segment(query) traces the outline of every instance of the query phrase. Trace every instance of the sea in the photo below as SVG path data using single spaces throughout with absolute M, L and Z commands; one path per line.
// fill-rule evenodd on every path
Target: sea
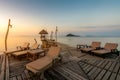
M 69 37 L 61 36 L 63 37 L 58 37 L 57 40 L 57 42 L 63 43 L 68 45 L 72 47 L 76 47 L 77 44 L 83 44 L 90 45 L 93 41 L 97 41 L 101 42 L 101 47 L 104 47 L 105 43 L 118 43 L 118 48 L 116 49 L 120 50 L 120 37 Z M 36 39 L 39 44 L 43 44 L 42 43 L 39 36 L 26 36 L 22 37 L 24 36 L 20 36 L 18 37 L 8 37 L 7 41 L 8 45 L 8 51 L 11 50 L 16 50 L 16 47 L 19 46 L 23 45 L 24 42 L 30 42 L 30 47 L 34 42 L 35 44 L 35 40 L 33 39 Z M 0 37 L 0 52 L 6 51 L 5 50 L 5 44 L 4 39 L 5 41 L 4 37 Z

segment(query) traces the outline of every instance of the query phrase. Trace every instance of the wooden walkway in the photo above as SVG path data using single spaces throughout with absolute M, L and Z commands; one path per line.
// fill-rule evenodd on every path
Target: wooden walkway
M 80 61 L 79 60 L 79 64 L 80 66 L 89 77 L 91 80 L 120 80 L 120 62 L 115 60 L 90 60 L 84 59 Z
M 120 76 L 120 63 L 116 61 L 110 60 L 102 59 L 98 57 L 89 55 L 89 54 L 84 53 L 80 53 L 80 51 L 76 51 L 76 50 L 77 49 L 66 46 L 64 46 L 61 53 L 63 59 L 62 60 L 62 61 L 52 66 L 52 67 L 45 71 L 45 80 L 119 80 Z M 1 68 L 0 73 L 0 80 L 40 80 L 40 74 L 36 74 L 36 75 L 26 70 L 25 65 L 26 64 L 30 62 L 30 61 L 26 59 L 18 60 L 10 56 L 8 56 L 2 55 L 0 58 L 0 63 L 1 61 L 0 68 Z

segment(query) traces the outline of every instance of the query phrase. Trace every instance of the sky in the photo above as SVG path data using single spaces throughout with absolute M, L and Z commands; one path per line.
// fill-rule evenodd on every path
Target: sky
M 43 29 L 47 30 L 50 33 L 52 31 L 54 32 L 57 25 L 58 29 L 58 34 L 61 35 L 67 35 L 65 34 L 71 33 L 83 36 L 91 36 L 89 35 L 98 36 L 120 36 L 120 0 L 0 0 L 0 35 L 4 35 L 6 31 L 8 23 L 8 20 L 11 19 L 12 28 L 10 29 L 10 33 L 9 35 L 13 36 L 34 35 L 38 35 L 39 32 Z

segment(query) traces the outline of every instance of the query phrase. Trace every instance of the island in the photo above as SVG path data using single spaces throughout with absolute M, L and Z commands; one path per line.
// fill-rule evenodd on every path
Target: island
M 65 36 L 67 37 L 81 37 L 79 35 L 75 35 L 71 33 L 70 33 Z

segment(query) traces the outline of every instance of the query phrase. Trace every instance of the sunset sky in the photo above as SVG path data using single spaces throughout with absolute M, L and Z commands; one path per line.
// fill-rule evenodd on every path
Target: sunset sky
M 16 36 L 29 35 L 38 35 L 39 31 L 42 29 L 46 29 L 48 32 L 55 31 L 55 27 L 58 26 L 59 35 L 65 35 L 68 33 L 72 33 L 80 35 L 85 35 L 104 36 L 120 36 L 120 0 L 0 0 L 0 35 L 4 35 L 5 34 L 9 18 L 11 19 L 11 23 L 13 26 L 11 30 L 10 28 L 10 35 Z

